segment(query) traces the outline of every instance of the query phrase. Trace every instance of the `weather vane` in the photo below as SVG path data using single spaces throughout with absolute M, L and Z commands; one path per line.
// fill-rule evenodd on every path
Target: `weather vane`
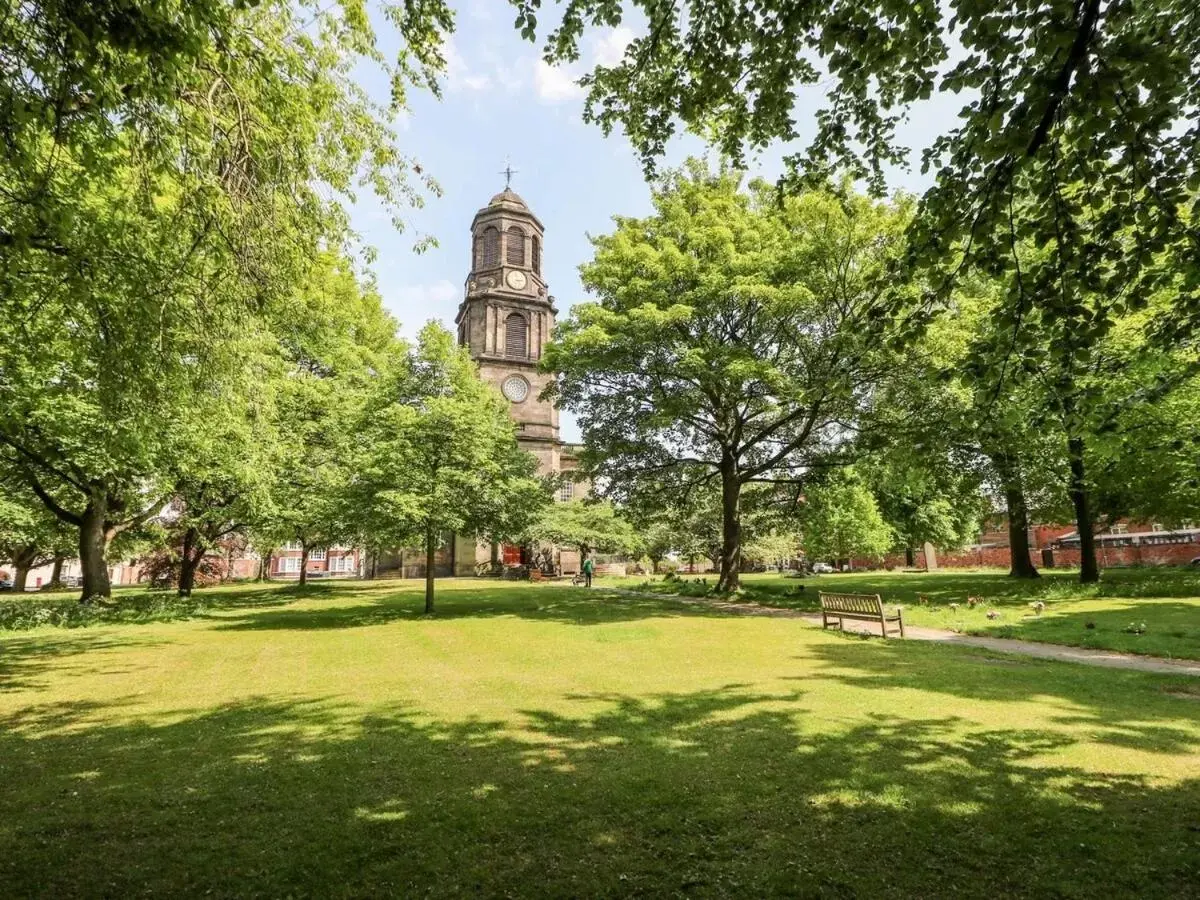
M 510 158 L 507 155 L 505 161 L 507 167 L 499 173 L 505 175 L 506 179 L 506 189 L 509 189 L 512 175 L 517 174 L 519 170 L 512 170 Z

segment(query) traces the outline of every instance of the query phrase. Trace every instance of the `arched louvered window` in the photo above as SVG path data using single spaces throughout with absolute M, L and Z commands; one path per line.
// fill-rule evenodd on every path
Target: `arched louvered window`
M 535 235 L 532 239 L 532 267 L 534 272 L 541 275 L 541 247 L 539 238 Z
M 505 355 L 511 357 L 529 357 L 529 326 L 528 321 L 524 315 L 517 313 L 511 313 L 505 321 Z
M 508 229 L 507 238 L 506 260 L 509 265 L 525 266 L 525 258 L 524 232 L 518 226 L 513 226 Z
M 479 268 L 484 269 L 495 267 L 500 264 L 500 232 L 495 226 L 489 226 L 483 232 Z

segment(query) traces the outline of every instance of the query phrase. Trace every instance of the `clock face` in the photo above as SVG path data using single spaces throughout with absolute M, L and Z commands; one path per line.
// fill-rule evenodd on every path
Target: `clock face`
M 517 403 L 524 401 L 527 397 L 529 393 L 530 387 L 527 381 L 519 375 L 513 375 L 506 378 L 502 385 L 502 391 L 505 397 L 512 402 Z
M 509 287 L 515 290 L 521 290 L 525 287 L 527 282 L 526 277 L 522 272 L 515 270 L 511 270 L 507 273 L 506 280 Z

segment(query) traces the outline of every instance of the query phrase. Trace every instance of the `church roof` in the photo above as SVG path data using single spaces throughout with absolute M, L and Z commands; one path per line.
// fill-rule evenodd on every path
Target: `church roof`
M 497 206 L 506 203 L 512 203 L 528 210 L 528 206 L 522 198 L 507 186 L 503 191 L 493 196 L 489 202 L 488 206 Z
M 475 221 L 477 222 L 481 216 L 491 217 L 493 215 L 506 213 L 519 215 L 532 220 L 541 228 L 541 222 L 521 197 L 508 186 L 503 191 L 493 196 L 486 206 L 476 212 Z

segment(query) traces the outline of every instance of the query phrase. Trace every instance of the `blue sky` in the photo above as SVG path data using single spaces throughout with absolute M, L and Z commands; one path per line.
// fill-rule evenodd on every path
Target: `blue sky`
M 598 127 L 582 122 L 583 95 L 573 80 L 597 62 L 615 62 L 634 32 L 627 27 L 600 31 L 585 37 L 580 64 L 564 70 L 543 64 L 537 47 L 522 40 L 513 27 L 513 12 L 504 0 L 462 0 L 457 5 L 457 29 L 448 48 L 443 100 L 415 92 L 400 131 L 401 148 L 438 181 L 444 192 L 408 214 L 409 231 L 399 234 L 373 198 L 361 196 L 351 219 L 365 242 L 379 250 L 373 267 L 386 307 L 400 320 L 402 333 L 411 337 L 431 318 L 451 326 L 469 266 L 469 227 L 474 213 L 505 185 L 501 171 L 509 157 L 516 172 L 511 183 L 546 226 L 544 268 L 561 315 L 585 297 L 577 268 L 592 255 L 587 235 L 609 232 L 613 215 L 644 215 L 650 211 L 649 191 L 636 158 L 622 135 L 604 138 Z M 915 115 L 904 131 L 917 150 L 933 129 L 943 131 L 962 101 L 935 99 Z M 665 161 L 669 166 L 705 149 L 697 140 L 685 137 L 673 143 Z M 928 182 L 914 169 L 893 174 L 896 188 L 920 191 Z M 754 161 L 755 172 L 770 177 L 780 173 L 781 148 Z M 365 71 L 361 82 L 381 103 L 387 100 L 387 83 Z M 796 109 L 801 123 L 821 99 L 815 87 Z M 417 233 L 433 236 L 439 245 L 418 255 L 411 250 Z M 573 422 L 564 417 L 564 437 L 571 441 L 579 436 Z

